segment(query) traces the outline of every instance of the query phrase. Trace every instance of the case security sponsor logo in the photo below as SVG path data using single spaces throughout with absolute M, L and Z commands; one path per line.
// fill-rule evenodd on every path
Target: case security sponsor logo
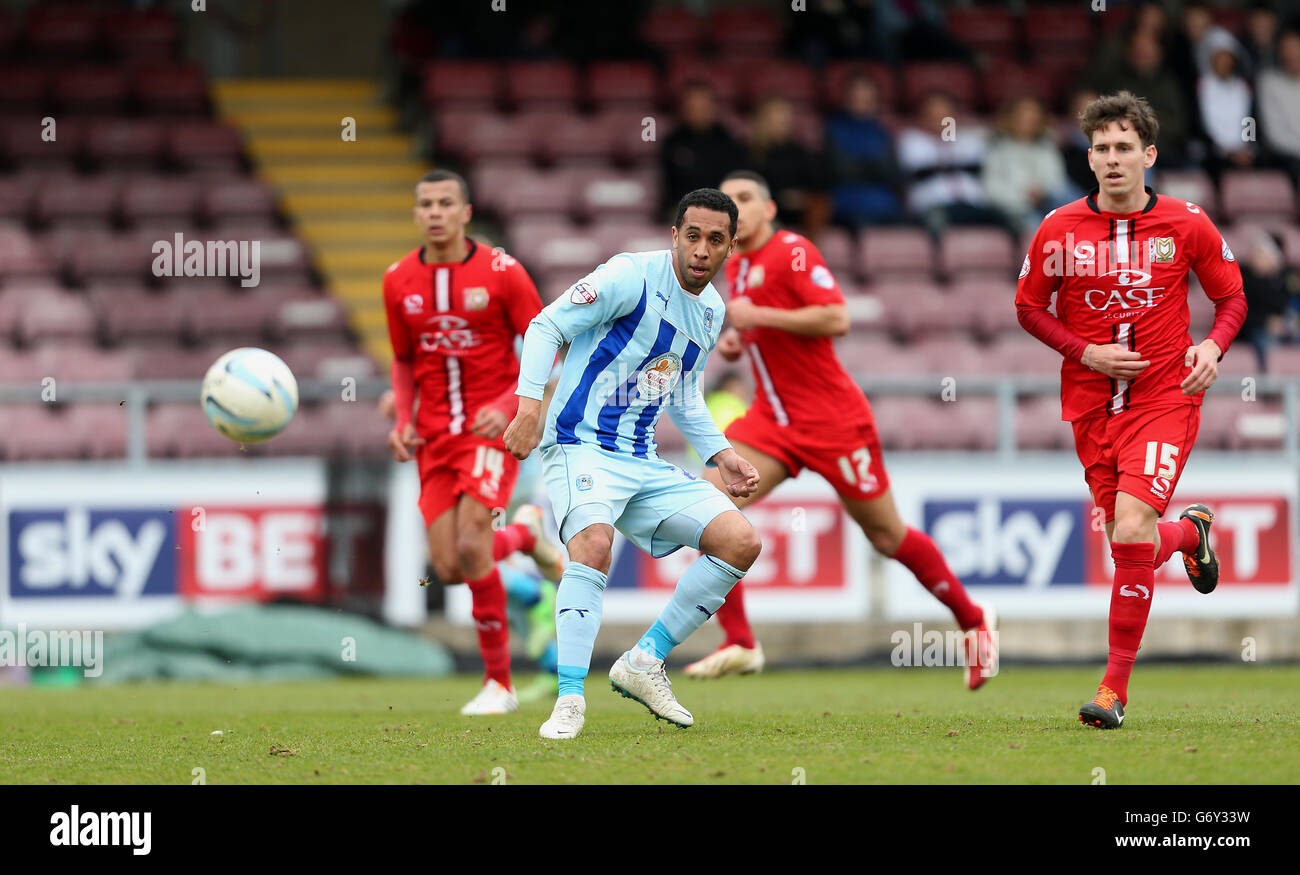
M 1075 500 L 999 499 L 995 497 L 964 500 L 928 500 L 924 505 L 925 526 L 954 572 L 965 584 L 986 585 L 1021 585 L 1038 588 L 1054 584 L 1082 584 L 1084 580 L 1084 529 L 1086 518 L 1083 502 Z
M 110 509 L 75 507 L 64 510 L 11 510 L 8 516 L 9 571 L 8 592 L 12 598 L 86 596 L 131 599 L 143 596 L 168 596 L 174 593 L 176 574 L 176 545 L 172 515 L 164 509 Z

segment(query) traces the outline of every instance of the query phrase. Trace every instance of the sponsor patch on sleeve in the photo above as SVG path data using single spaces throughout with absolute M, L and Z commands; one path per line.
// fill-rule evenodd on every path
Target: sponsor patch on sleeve
M 571 290 L 569 296 L 572 303 L 579 305 L 594 303 L 597 299 L 597 290 L 589 284 L 580 282 L 574 285 Z
M 1221 253 L 1223 259 L 1230 262 L 1235 261 L 1235 257 L 1232 251 L 1226 241 L 1226 238 L 1221 237 L 1222 246 Z
M 810 277 L 813 283 L 818 286 L 825 289 L 830 289 L 834 287 L 834 281 L 833 277 L 827 268 L 823 265 L 817 265 L 811 270 Z
M 1030 257 L 1028 253 L 1026 253 L 1019 275 L 1020 279 L 1026 277 L 1030 271 Z

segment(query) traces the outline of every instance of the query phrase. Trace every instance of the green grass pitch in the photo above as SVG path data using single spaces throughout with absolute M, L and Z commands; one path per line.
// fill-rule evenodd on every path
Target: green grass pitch
M 190 784 L 201 775 L 207 784 L 282 783 L 589 783 L 806 784 L 859 783 L 1091 783 L 1124 784 L 1300 783 L 1300 666 L 1137 666 L 1126 725 L 1108 733 L 1078 724 L 1076 710 L 1095 690 L 1101 668 L 1008 667 L 976 694 L 962 689 L 956 669 L 848 669 L 776 672 L 697 683 L 672 672 L 678 697 L 696 715 L 696 726 L 685 731 L 653 719 L 643 707 L 612 692 L 599 666 L 588 681 L 587 729 L 575 742 L 542 741 L 536 733 L 552 702 L 528 704 L 518 714 L 491 718 L 461 718 L 457 709 L 475 693 L 479 679 L 465 676 L 429 681 L 355 680 L 256 686 L 154 684 L 108 688 L 0 690 L 0 783 Z

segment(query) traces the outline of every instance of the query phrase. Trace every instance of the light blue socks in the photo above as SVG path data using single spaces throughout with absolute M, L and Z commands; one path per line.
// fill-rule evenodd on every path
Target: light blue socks
M 659 660 L 664 659 L 673 648 L 683 641 L 713 615 L 723 603 L 727 594 L 745 573 L 712 556 L 702 554 L 680 579 L 668 604 L 655 622 L 639 641 L 637 647 Z
M 556 598 L 556 628 L 558 648 L 559 696 L 584 693 L 584 682 L 589 670 L 593 646 L 600 626 L 603 594 L 607 580 L 607 575 L 581 563 L 568 562 L 558 586 Z

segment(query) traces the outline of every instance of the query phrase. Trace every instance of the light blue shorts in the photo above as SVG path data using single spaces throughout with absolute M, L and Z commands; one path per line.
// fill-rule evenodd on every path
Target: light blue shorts
M 593 523 L 611 524 L 644 551 L 658 559 L 685 545 L 697 549 L 704 529 L 719 514 L 736 509 L 730 499 L 711 484 L 659 458 L 644 459 L 609 451 L 591 444 L 553 444 L 541 450 L 546 485 L 563 543 Z

